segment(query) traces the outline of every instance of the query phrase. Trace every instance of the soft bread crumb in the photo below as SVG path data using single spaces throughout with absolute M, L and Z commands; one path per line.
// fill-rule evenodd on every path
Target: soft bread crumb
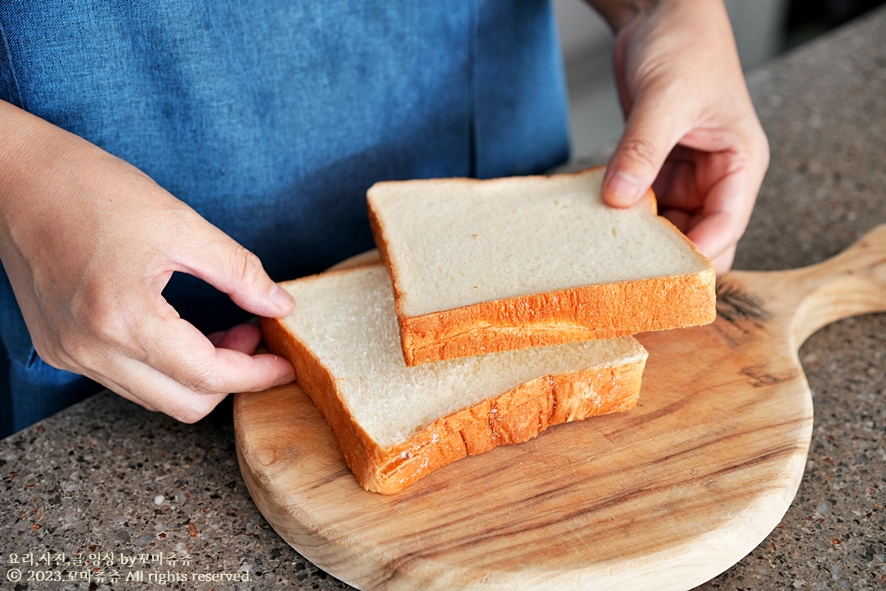
M 632 409 L 637 403 L 647 353 L 631 338 L 581 345 L 565 345 L 528 352 L 514 352 L 477 359 L 438 363 L 431 367 L 411 369 L 404 367 L 393 340 L 395 324 L 389 278 L 381 265 L 301 279 L 286 285 L 297 301 L 296 313 L 284 319 L 260 319 L 265 341 L 271 350 L 287 357 L 294 365 L 299 385 L 313 400 L 332 428 L 343 456 L 359 483 L 367 490 L 393 495 L 431 472 L 468 455 L 483 453 L 497 446 L 528 441 L 551 425 Z M 482 392 L 483 388 L 508 388 L 504 391 Z
M 284 320 L 287 327 L 335 377 L 336 387 L 354 419 L 379 446 L 388 447 L 401 443 L 436 420 L 541 376 L 637 362 L 646 358 L 645 350 L 632 338 L 611 339 L 501 353 L 442 362 L 411 368 L 406 366 L 401 353 L 389 279 L 383 266 L 374 265 L 351 270 L 326 274 L 282 284 L 296 300 L 296 312 Z
M 600 196 L 603 169 L 581 174 L 546 177 L 523 177 L 481 182 L 464 179 L 394 182 L 379 183 L 369 191 L 369 202 L 381 225 L 389 263 L 393 267 L 402 314 L 412 317 L 484 302 L 582 286 L 701 272 L 708 268 L 708 262 L 666 221 L 655 216 L 648 205 L 621 210 L 605 206 Z

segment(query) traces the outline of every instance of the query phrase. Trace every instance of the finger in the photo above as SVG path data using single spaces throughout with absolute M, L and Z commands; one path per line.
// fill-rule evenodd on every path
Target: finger
M 713 259 L 735 245 L 741 237 L 749 221 L 759 184 L 755 182 L 752 172 L 745 168 L 739 167 L 717 179 L 707 191 L 704 207 L 700 213 L 699 220 L 686 234 L 706 256 Z
M 218 332 L 211 333 L 207 335 L 207 339 L 217 348 L 226 335 L 228 331 L 216 331 Z
M 687 237 L 694 243 L 701 253 L 712 260 L 718 257 L 736 244 L 743 226 L 737 218 L 728 211 L 719 211 L 709 214 L 702 215 L 699 222 L 686 232 Z
M 193 423 L 209 414 L 227 395 L 227 393 L 211 394 L 203 394 L 192 391 L 161 373 L 137 360 L 123 357 L 109 358 L 109 367 L 118 378 L 114 381 L 97 375 L 99 381 L 121 396 L 149 410 L 162 412 L 182 422 Z
M 208 334 L 206 338 L 216 347 L 230 349 L 249 354 L 255 353 L 254 352 L 261 340 L 261 333 L 259 329 L 253 325 L 249 324 L 241 324 L 224 331 L 220 331 Z
M 162 412 L 160 408 L 153 404 L 148 400 L 140 398 L 116 381 L 109 378 L 99 372 L 90 370 L 86 368 L 79 368 L 80 373 L 98 383 L 122 397 L 152 412 Z
M 617 148 L 610 161 L 603 182 L 603 199 L 608 204 L 617 207 L 630 207 L 641 199 L 658 175 L 666 158 L 682 136 L 682 116 L 663 106 L 670 102 L 658 93 L 665 91 L 654 92 L 647 91 L 637 96 L 626 123 L 625 129 Z
M 668 157 L 652 186 L 661 210 L 664 211 L 670 208 L 680 209 L 689 212 L 699 211 L 703 207 L 705 195 L 698 183 L 698 173 L 695 156 L 688 154 L 678 145 Z
M 732 246 L 712 260 L 715 270 L 717 276 L 721 276 L 731 269 L 734 259 L 736 251 L 736 246 Z
M 668 220 L 683 233 L 686 234 L 692 226 L 693 219 L 693 215 L 690 213 L 680 209 L 669 209 L 661 211 L 661 215 Z
M 672 223 L 692 241 L 703 255 L 710 259 L 718 276 L 730 270 L 736 247 L 735 243 L 729 244 L 722 249 L 715 240 L 719 235 L 710 236 L 706 234 L 721 232 L 723 226 L 730 226 L 731 222 L 725 215 L 715 214 L 713 220 L 706 218 L 700 213 L 693 214 L 679 209 L 670 209 L 661 214 Z
M 162 412 L 184 422 L 194 422 L 209 413 L 231 392 L 260 391 L 276 385 L 267 381 L 274 378 L 272 373 L 252 388 L 239 386 L 236 379 L 230 381 L 230 387 L 220 385 L 201 389 L 181 383 L 180 379 L 171 377 L 163 370 L 158 370 L 139 360 L 110 350 L 104 353 L 96 370 L 83 369 L 82 373 L 104 385 L 121 396 L 150 410 Z M 287 361 L 272 355 L 262 355 L 253 357 L 237 351 L 218 349 L 220 356 L 219 363 L 224 367 L 232 367 L 228 355 L 255 361 L 260 365 L 265 361 L 282 362 L 284 378 L 278 381 L 285 384 L 295 378 Z M 237 328 L 216 335 L 231 333 L 243 337 L 248 331 Z M 203 338 L 210 347 L 209 341 Z M 112 374 L 114 379 L 108 378 Z
M 217 393 L 259 391 L 294 380 L 294 371 L 291 364 L 284 358 L 270 354 L 250 355 L 243 351 L 254 351 L 260 337 L 258 328 L 248 325 L 234 328 L 226 333 L 218 342 L 218 348 L 196 328 L 185 320 L 174 318 L 148 317 L 140 327 L 140 334 L 145 335 L 138 350 L 129 351 L 128 356 L 138 359 L 191 390 L 201 393 Z
M 193 422 L 211 411 L 227 394 L 213 395 L 199 394 L 188 389 L 138 360 L 121 354 L 115 349 L 105 349 L 98 351 L 94 351 L 95 355 L 91 358 L 92 365 L 88 367 L 78 366 L 75 371 L 97 382 L 124 398 L 152 412 L 161 412 L 185 422 Z M 197 398 L 207 398 L 201 402 Z
M 259 328 L 251 324 L 241 324 L 233 327 L 224 333 L 221 339 L 214 345 L 218 348 L 228 349 L 241 352 L 250 355 L 254 353 L 261 340 L 261 332 Z
M 179 258 L 174 261 L 177 270 L 187 272 L 204 280 L 228 295 L 240 307 L 254 314 L 269 317 L 281 317 L 291 313 L 294 308 L 294 299 L 267 275 L 258 257 L 213 226 L 200 219 L 196 226 L 200 229 L 187 237 L 192 243 L 190 248 L 181 248 Z

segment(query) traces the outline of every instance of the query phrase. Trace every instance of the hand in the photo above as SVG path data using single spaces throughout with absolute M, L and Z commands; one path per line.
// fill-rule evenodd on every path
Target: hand
M 158 410 L 185 422 L 194 422 L 209 413 L 229 392 L 256 391 L 293 380 L 293 369 L 287 361 L 272 355 L 252 355 L 261 337 L 256 327 L 245 324 L 207 338 L 179 315 L 160 294 L 175 270 L 196 275 L 229 295 L 235 303 L 253 314 L 276 317 L 290 313 L 294 305 L 292 298 L 266 275 L 258 259 L 132 166 L 76 136 L 0 101 L 3 145 L 0 149 L 0 254 L 38 354 L 52 366 L 83 374 L 150 410 Z
M 757 118 L 745 84 L 726 10 L 721 0 L 661 0 L 643 8 L 641 2 L 593 1 L 617 31 L 614 62 L 620 100 L 627 118 L 625 130 L 604 178 L 603 196 L 608 204 L 622 208 L 635 204 L 651 185 L 657 196 L 660 212 L 677 226 L 712 260 L 719 275 L 731 268 L 737 243 L 746 227 L 769 161 L 768 142 Z

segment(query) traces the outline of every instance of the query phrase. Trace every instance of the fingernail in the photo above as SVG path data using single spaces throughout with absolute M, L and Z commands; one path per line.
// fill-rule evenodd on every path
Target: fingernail
M 606 187 L 610 195 L 609 204 L 621 206 L 630 206 L 636 201 L 640 188 L 637 179 L 624 173 L 619 172 L 611 176 L 606 183 Z
M 272 301 L 280 310 L 285 311 L 292 309 L 294 306 L 294 301 L 291 295 L 286 290 L 282 289 L 279 285 L 275 284 L 270 296 Z

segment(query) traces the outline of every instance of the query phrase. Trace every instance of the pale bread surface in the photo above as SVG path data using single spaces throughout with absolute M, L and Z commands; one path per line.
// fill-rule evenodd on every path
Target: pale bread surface
M 401 442 L 435 420 L 548 373 L 563 373 L 624 361 L 633 362 L 645 356 L 642 346 L 632 338 L 609 339 L 460 359 L 410 368 L 405 365 L 399 345 L 398 331 L 387 273 L 380 264 L 284 284 L 285 289 L 295 298 L 297 311 L 286 320 L 293 333 L 307 344 L 312 352 L 336 378 L 340 394 L 354 418 L 379 445 L 390 446 Z
M 378 183 L 369 190 L 368 201 L 383 233 L 380 237 L 397 290 L 398 305 L 403 315 L 413 317 L 491 301 L 585 286 L 705 272 L 712 267 L 670 223 L 655 215 L 654 197 L 649 193 L 644 202 L 630 209 L 615 209 L 603 203 L 600 192 L 604 169 L 599 168 L 577 174 L 546 177 L 521 177 L 481 181 L 458 179 Z
M 394 493 L 425 474 L 466 454 L 478 453 L 500 444 L 526 441 L 548 425 L 631 408 L 636 404 L 646 352 L 632 337 L 576 343 L 453 360 L 410 368 L 405 365 L 399 344 L 397 324 L 389 275 L 383 265 L 369 265 L 305 278 L 281 284 L 296 299 L 295 313 L 284 319 L 262 319 L 262 327 L 271 350 L 290 358 L 296 368 L 298 382 L 331 423 L 348 464 L 365 489 Z M 505 422 L 496 433 L 496 420 L 503 418 Z

